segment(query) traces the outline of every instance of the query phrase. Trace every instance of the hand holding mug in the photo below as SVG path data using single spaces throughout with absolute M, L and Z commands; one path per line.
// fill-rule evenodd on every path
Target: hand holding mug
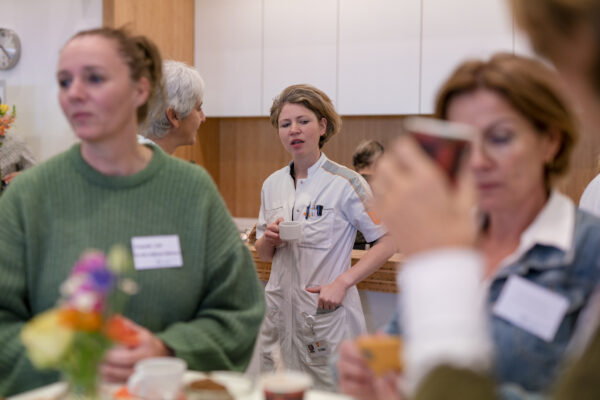
M 339 388 L 342 393 L 349 395 L 358 400 L 370 400 L 376 398 L 376 390 L 374 385 L 375 375 L 368 365 L 360 350 L 354 341 L 347 340 L 341 343 L 339 347 L 339 357 L 336 365 L 338 370 Z
M 389 150 L 377 162 L 373 188 L 376 211 L 394 238 L 400 251 L 408 256 L 420 252 L 443 247 L 466 247 L 474 244 L 477 233 L 477 227 L 473 212 L 476 201 L 476 191 L 471 174 L 463 167 L 458 173 L 455 184 L 451 182 L 446 172 L 437 165 L 410 136 L 402 136 L 392 143 Z
M 116 345 L 107 352 L 101 365 L 99 370 L 101 378 L 105 381 L 110 382 L 125 382 L 133 372 L 137 362 L 146 358 L 162 356 L 170 356 L 171 352 L 162 341 L 148 330 L 130 320 L 124 318 L 124 322 L 128 325 L 128 329 L 136 332 L 137 336 L 137 343 L 134 345 Z
M 283 218 L 279 218 L 274 222 L 267 225 L 266 230 L 264 234 L 264 237 L 267 243 L 273 247 L 280 246 L 283 242 L 279 235 L 279 225 L 283 220 Z

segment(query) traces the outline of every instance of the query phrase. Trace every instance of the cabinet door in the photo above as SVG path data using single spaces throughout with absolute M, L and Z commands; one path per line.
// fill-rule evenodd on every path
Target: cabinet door
M 421 6 L 421 0 L 344 0 L 340 2 L 339 17 L 339 26 L 338 111 L 345 115 L 408 114 L 418 113 L 419 105 L 419 69 Z
M 261 114 L 261 97 L 262 83 L 261 79 L 262 57 L 262 0 L 195 0 L 195 65 L 205 80 L 206 86 L 204 100 L 204 110 L 207 116 L 256 116 Z
M 501 51 L 513 53 L 513 22 L 506 0 L 422 0 L 423 13 L 422 28 L 423 32 L 422 43 L 421 100 L 421 113 L 427 114 L 433 112 L 436 93 L 440 86 L 448 77 L 460 62 L 468 58 L 488 57 L 492 54 Z
M 264 115 L 268 115 L 273 99 L 286 87 L 293 84 L 304 83 L 312 84 L 322 90 L 335 102 L 336 98 L 336 64 L 337 18 L 337 0 L 264 0 L 264 27 L 263 110 Z

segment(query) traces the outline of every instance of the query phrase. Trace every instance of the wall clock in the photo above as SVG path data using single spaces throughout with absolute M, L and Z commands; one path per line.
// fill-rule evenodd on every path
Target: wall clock
M 0 28 L 0 70 L 8 70 L 14 67 L 19 61 L 21 53 L 21 45 L 20 40 L 16 32 L 10 29 L 4 28 Z

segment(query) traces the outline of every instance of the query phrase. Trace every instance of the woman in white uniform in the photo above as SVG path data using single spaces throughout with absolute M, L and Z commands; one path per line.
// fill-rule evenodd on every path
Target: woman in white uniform
M 395 252 L 395 246 L 369 207 L 370 189 L 364 179 L 357 173 L 328 159 L 319 149 L 340 130 L 341 120 L 328 96 L 318 89 L 308 85 L 294 85 L 287 88 L 273 102 L 270 117 L 272 125 L 277 128 L 281 142 L 292 157 L 292 162 L 267 178 L 262 188 L 256 247 L 260 258 L 272 262 L 271 275 L 265 290 L 267 311 L 261 334 L 263 372 L 273 368 L 273 350 L 279 346 L 286 368 L 305 371 L 312 375 L 317 388 L 334 389 L 334 382 L 327 362 L 342 340 L 367 332 L 356 284 L 380 267 Z M 378 241 L 351 269 L 351 251 L 358 228 L 369 242 Z M 284 242 L 279 237 L 279 224 L 283 221 L 300 221 L 303 235 L 299 240 Z

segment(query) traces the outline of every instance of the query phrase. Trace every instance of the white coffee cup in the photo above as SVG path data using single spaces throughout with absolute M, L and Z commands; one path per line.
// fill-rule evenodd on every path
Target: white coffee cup
M 276 372 L 263 375 L 261 381 L 261 385 L 263 389 L 263 393 L 266 400 L 295 400 L 304 398 L 304 393 L 312 387 L 313 383 L 311 376 L 306 373 L 298 371 L 283 371 L 281 372 Z
M 301 238 L 302 230 L 302 224 L 297 221 L 284 221 L 279 224 L 279 235 L 282 241 L 288 241 L 297 240 Z
M 156 357 L 142 360 L 136 363 L 134 372 L 128 380 L 127 387 L 130 393 L 134 396 L 148 400 L 154 400 L 175 399 L 182 385 L 182 379 L 187 367 L 186 362 L 178 358 L 170 357 Z

